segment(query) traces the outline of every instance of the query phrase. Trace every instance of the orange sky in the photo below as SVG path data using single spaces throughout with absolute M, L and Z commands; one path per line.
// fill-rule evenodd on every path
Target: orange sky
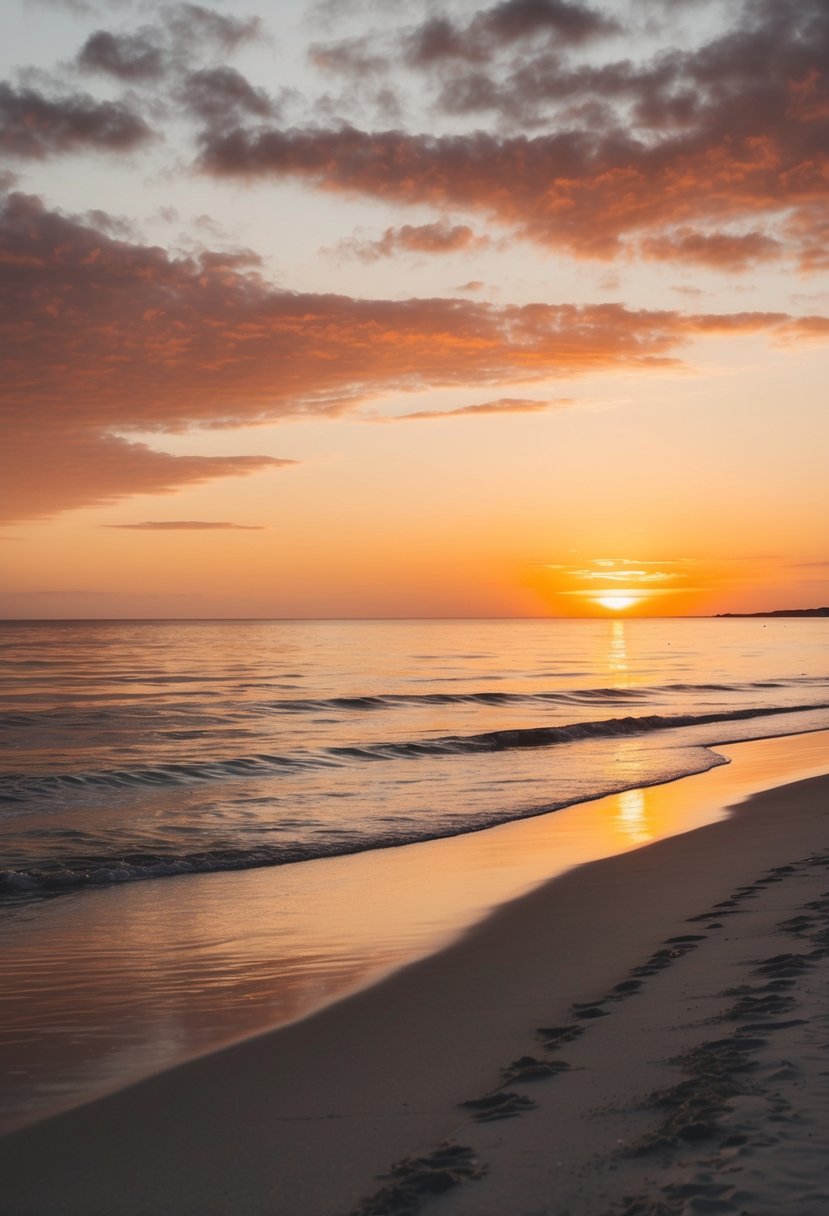
M 829 329 L 829 14 L 821 0 L 802 3 L 530 0 L 372 8 L 355 3 L 137 4 L 12 3 L 0 91 L 3 466 L 0 611 L 5 617 L 642 615 L 751 611 L 829 603 L 826 382 Z

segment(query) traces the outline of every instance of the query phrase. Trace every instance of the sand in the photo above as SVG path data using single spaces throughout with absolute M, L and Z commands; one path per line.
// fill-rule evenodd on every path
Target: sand
M 616 857 L 581 866 L 498 910 L 454 945 L 301 1022 L 206 1057 L 0 1140 L 0 1211 L 6 1216 L 172 1214 L 210 1216 L 382 1216 L 419 1211 L 436 1216 L 596 1216 L 711 1212 L 815 1216 L 829 1207 L 829 1170 L 823 1141 L 829 1124 L 829 964 L 829 778 L 817 777 L 759 794 L 721 821 Z

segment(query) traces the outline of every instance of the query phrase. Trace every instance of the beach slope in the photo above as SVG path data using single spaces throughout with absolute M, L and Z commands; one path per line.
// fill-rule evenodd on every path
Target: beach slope
M 383 1216 L 417 1211 L 474 1216 L 678 1212 L 819 1212 L 829 1192 L 819 1129 L 826 1126 L 829 969 L 829 778 L 819 777 L 760 793 L 718 823 L 574 870 L 502 908 L 450 947 L 297 1024 L 206 1057 L 0 1140 L 0 1210 L 7 1216 L 175 1214 L 179 1216 Z

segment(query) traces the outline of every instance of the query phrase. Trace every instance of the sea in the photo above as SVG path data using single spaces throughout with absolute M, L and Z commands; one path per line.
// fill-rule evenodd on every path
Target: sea
M 551 814 L 607 795 L 672 781 L 726 763 L 715 745 L 829 729 L 829 655 L 826 620 L 805 618 L 663 619 L 575 620 L 261 621 L 45 621 L 0 623 L 0 963 L 5 980 L 0 1001 L 0 1128 L 42 1116 L 231 1038 L 301 1014 L 328 992 L 320 960 L 342 914 L 327 906 L 328 888 L 337 883 L 366 910 L 359 934 L 382 937 L 379 912 L 372 921 L 372 854 Z M 314 944 L 293 949 L 290 966 L 275 967 L 282 934 L 300 905 L 320 914 Z M 230 1032 L 227 1005 L 256 1010 Z M 288 974 L 299 1003 L 274 992 Z

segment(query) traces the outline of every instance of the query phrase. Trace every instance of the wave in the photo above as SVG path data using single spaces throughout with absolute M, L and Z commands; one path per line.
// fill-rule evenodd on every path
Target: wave
M 410 707 L 444 705 L 479 705 L 501 707 L 510 705 L 541 704 L 569 704 L 605 700 L 609 703 L 634 702 L 647 699 L 653 693 L 651 689 L 596 688 L 563 692 L 527 692 L 517 693 L 493 691 L 414 693 L 391 693 L 345 697 L 280 699 L 264 703 L 257 707 L 261 710 L 290 713 L 305 713 L 329 710 L 358 711 Z
M 779 707 L 760 707 L 694 714 L 628 716 L 561 725 L 501 729 L 469 735 L 453 735 L 415 740 L 334 746 L 317 751 L 297 751 L 285 755 L 262 753 L 201 762 L 176 763 L 111 770 L 64 773 L 34 777 L 10 773 L 0 788 L 0 801 L 12 802 L 74 790 L 119 789 L 132 787 L 179 786 L 198 782 L 235 780 L 261 777 L 278 772 L 289 773 L 355 763 L 456 756 L 542 748 L 582 741 L 641 735 L 670 730 L 768 717 L 812 710 L 829 709 L 829 702 Z
M 780 681 L 677 683 L 635 687 L 603 686 L 565 691 L 536 691 L 508 692 L 481 690 L 464 692 L 382 693 L 345 696 L 277 698 L 272 700 L 228 702 L 220 711 L 214 705 L 208 710 L 189 701 L 181 705 L 165 703 L 162 708 L 167 719 L 189 719 L 198 710 L 200 730 L 206 725 L 222 726 L 243 717 L 275 714 L 298 715 L 332 712 L 350 714 L 407 708 L 462 705 L 489 707 L 571 705 L 604 703 L 610 706 L 644 702 L 664 694 L 702 694 L 713 693 L 743 695 L 756 691 L 799 686 L 817 682 L 825 684 L 825 677 L 802 676 Z M 110 705 L 84 708 L 76 701 L 69 705 L 32 710 L 12 710 L 0 713 L 0 732 L 60 725 L 75 727 L 82 723 L 107 724 L 113 711 Z M 132 718 L 157 720 L 160 706 L 131 704 L 117 708 L 118 719 L 127 724 Z M 243 689 L 268 686 L 246 684 Z
M 333 839 L 318 834 L 312 839 L 271 846 L 248 848 L 231 847 L 175 853 L 131 851 L 45 862 L 28 867 L 0 870 L 0 903 L 17 903 L 69 893 L 80 889 L 177 876 L 265 868 L 423 842 L 486 829 L 503 823 L 550 813 L 590 798 L 602 797 L 631 788 L 630 782 L 607 781 L 589 792 L 554 801 L 476 814 L 465 821 L 422 822 L 414 827 L 400 820 L 393 828 L 383 828 L 375 823 L 371 831 Z M 636 787 L 658 784 L 727 763 L 726 759 L 705 746 L 684 750 L 681 761 L 664 768 L 648 780 L 637 780 Z
M 604 703 L 610 705 L 643 702 L 665 693 L 725 693 L 742 694 L 811 682 L 813 677 L 783 681 L 765 681 L 734 683 L 670 683 L 661 685 L 632 687 L 606 686 L 571 690 L 506 692 L 491 690 L 460 692 L 386 693 L 325 697 L 278 698 L 273 700 L 244 704 L 245 710 L 256 713 L 306 714 L 338 710 L 346 713 L 435 706 L 472 705 L 499 707 L 533 705 L 537 706 Z

